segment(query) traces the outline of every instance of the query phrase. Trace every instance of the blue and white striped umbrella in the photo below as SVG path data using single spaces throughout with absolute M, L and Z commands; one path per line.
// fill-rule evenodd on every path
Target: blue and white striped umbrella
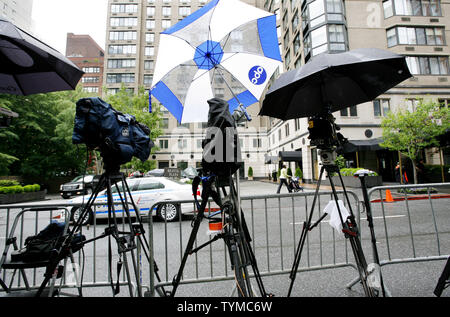
M 150 106 L 152 96 L 170 111 L 180 123 L 199 122 L 207 122 L 209 108 L 207 100 L 217 97 L 228 101 L 232 112 L 241 104 L 247 107 L 258 102 L 274 72 L 281 64 L 281 59 L 276 28 L 276 16 L 270 13 L 237 0 L 213 0 L 206 5 L 172 27 L 161 33 L 158 56 L 150 94 Z

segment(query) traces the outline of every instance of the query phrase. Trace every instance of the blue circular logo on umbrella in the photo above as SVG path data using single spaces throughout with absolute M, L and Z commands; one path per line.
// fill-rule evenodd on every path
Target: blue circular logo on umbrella
M 196 48 L 195 57 L 194 55 L 194 60 L 197 65 L 199 69 L 209 70 L 215 67 L 215 65 L 220 64 L 224 54 L 219 42 L 211 41 L 209 40 L 204 42 Z
M 259 85 L 263 84 L 266 80 L 267 78 L 267 74 L 265 70 L 262 66 L 255 66 L 249 70 L 249 80 L 255 85 Z

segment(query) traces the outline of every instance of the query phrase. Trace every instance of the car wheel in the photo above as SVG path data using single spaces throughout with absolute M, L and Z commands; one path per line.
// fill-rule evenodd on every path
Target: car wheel
M 80 219 L 84 210 L 84 208 L 82 207 L 74 207 L 72 210 L 71 215 L 71 219 L 72 219 L 74 223 L 79 223 Z M 87 225 L 92 223 L 93 215 L 92 211 L 93 210 L 89 209 L 81 223 L 82 226 Z
M 163 203 L 165 204 L 160 204 L 157 209 L 157 217 L 163 221 L 172 222 L 178 220 L 180 207 L 179 205 L 170 203 Z

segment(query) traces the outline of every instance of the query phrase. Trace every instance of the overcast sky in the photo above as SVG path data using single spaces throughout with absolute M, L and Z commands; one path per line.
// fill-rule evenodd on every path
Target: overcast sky
M 67 33 L 82 34 L 88 34 L 95 40 L 100 47 L 105 48 L 107 9 L 108 0 L 34 0 L 33 11 L 34 35 L 63 54 L 65 54 Z

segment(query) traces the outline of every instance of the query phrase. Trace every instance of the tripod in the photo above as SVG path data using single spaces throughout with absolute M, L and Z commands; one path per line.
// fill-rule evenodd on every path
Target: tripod
M 193 227 L 179 270 L 172 283 L 173 287 L 169 295 L 174 297 L 181 280 L 185 265 L 189 255 L 197 252 L 208 245 L 219 239 L 223 239 L 229 252 L 232 268 L 235 272 L 236 284 L 239 297 L 254 297 L 247 266 L 251 265 L 262 297 L 269 296 L 265 290 L 257 264 L 256 258 L 250 245 L 251 239 L 242 210 L 237 210 L 237 194 L 232 175 L 229 176 L 228 185 L 230 193 L 227 195 L 226 186 L 214 175 L 208 175 L 204 177 L 197 177 L 193 183 L 193 193 L 197 192 L 197 187 L 201 181 L 203 188 L 201 196 L 202 200 L 200 205 L 195 196 L 198 212 L 193 222 Z M 205 209 L 210 198 L 220 207 L 222 215 L 223 231 L 209 241 L 194 249 L 194 245 L 201 222 L 204 217 Z M 221 197 L 219 189 L 220 188 L 224 197 Z
M 73 246 L 72 242 L 75 233 L 81 230 L 84 219 L 89 216 L 89 213 L 98 195 L 103 188 L 106 188 L 108 211 L 108 227 L 102 235 L 93 239 L 81 242 L 79 246 L 84 246 L 85 244 L 101 238 L 108 237 L 109 275 L 114 296 L 120 292 L 120 283 L 119 276 L 123 265 L 124 266 L 127 279 L 130 296 L 134 297 L 132 281 L 127 255 L 128 252 L 131 257 L 136 285 L 137 295 L 142 298 L 142 290 L 136 257 L 134 250 L 137 248 L 136 239 L 139 239 L 148 260 L 149 259 L 148 248 L 148 244 L 143 227 L 142 220 L 127 183 L 124 174 L 119 172 L 119 167 L 109 168 L 107 165 L 106 172 L 102 174 L 94 191 L 88 200 L 86 205 L 82 207 L 82 211 L 79 218 L 75 223 L 69 233 L 61 239 L 60 247 L 50 259 L 50 264 L 47 268 L 44 281 L 35 296 L 39 297 L 47 284 L 60 261 L 64 259 Z M 122 209 L 125 213 L 129 231 L 125 232 L 119 231 L 118 226 L 117 217 L 114 205 L 119 203 L 114 202 L 112 192 L 112 185 L 115 185 Z M 112 269 L 112 249 L 111 236 L 115 239 L 118 248 L 119 260 L 117 264 L 117 282 L 115 286 L 113 284 Z M 135 211 L 136 223 L 132 223 L 130 213 L 128 198 Z M 154 270 L 159 282 L 158 269 L 154 261 Z M 120 190 L 118 183 L 122 186 Z
M 362 248 L 356 221 L 353 213 L 348 195 L 344 185 L 343 180 L 338 167 L 332 158 L 335 157 L 335 152 L 321 150 L 320 155 L 323 163 L 314 196 L 310 214 L 303 226 L 293 265 L 290 274 L 291 283 L 290 284 L 288 293 L 288 297 L 290 297 L 301 258 L 301 254 L 307 237 L 308 232 L 318 225 L 327 215 L 326 213 L 313 224 L 312 221 L 315 205 L 317 200 L 324 171 L 326 171 L 332 188 L 333 197 L 336 205 L 345 238 L 349 240 L 352 248 L 360 278 L 366 297 L 372 297 L 376 296 L 373 288 L 368 285 L 368 278 L 367 263 Z M 332 173 L 336 173 L 339 177 L 349 209 L 350 215 L 347 219 L 343 219 L 342 213 L 338 203 L 338 198 L 334 183 L 331 177 Z
M 447 288 L 450 284 L 450 256 L 438 281 L 438 283 L 434 291 L 434 294 L 438 297 L 440 297 L 445 288 Z

